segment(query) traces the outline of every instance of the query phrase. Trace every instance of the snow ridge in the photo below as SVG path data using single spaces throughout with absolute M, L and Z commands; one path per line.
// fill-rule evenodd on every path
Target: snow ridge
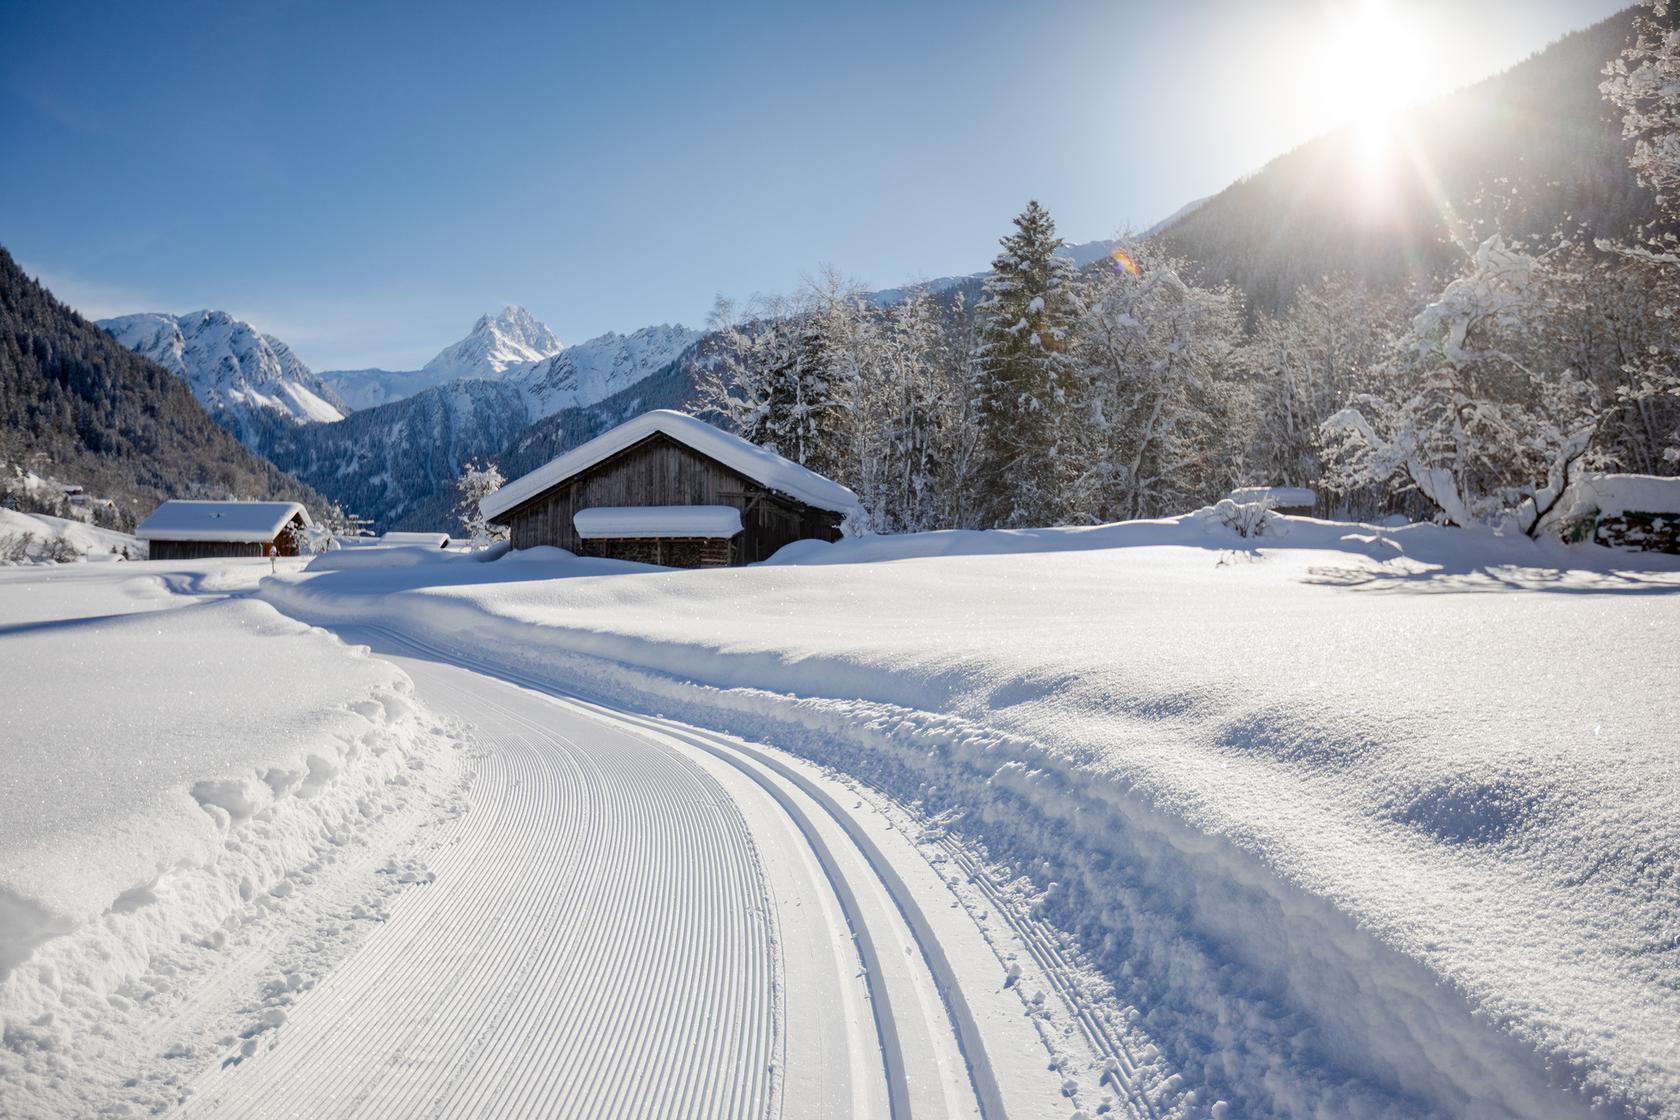
M 211 412 L 249 413 L 267 410 L 300 423 L 337 421 L 350 411 L 349 406 L 283 342 L 223 310 L 202 310 L 179 316 L 162 313 L 144 313 L 103 320 L 96 323 L 126 347 L 154 361 L 187 381 L 200 402 Z

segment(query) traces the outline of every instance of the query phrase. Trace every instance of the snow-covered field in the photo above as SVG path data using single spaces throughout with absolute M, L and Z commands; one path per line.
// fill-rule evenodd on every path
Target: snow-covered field
M 677 573 L 536 550 L 492 559 L 420 548 L 345 551 L 268 579 L 266 565 L 119 565 L 0 572 L 0 639 L 8 739 L 33 745 L 4 759 L 0 1100 L 24 1114 L 71 1115 L 108 1103 L 187 1103 L 203 1115 L 533 1111 L 544 1114 L 1208 1116 L 1680 1117 L 1680 560 L 1415 527 L 1387 529 L 1280 518 L 1249 540 L 1209 514 L 1083 530 L 941 534 L 802 545 L 754 568 Z M 333 814 L 373 789 L 393 803 L 371 821 Z M 310 754 L 336 764 L 313 798 Z M 302 623 L 330 627 L 370 657 Z
M 1675 782 L 1680 722 L 1680 563 L 1668 558 L 1539 545 L 1423 526 L 1390 531 L 1288 519 L 1286 536 L 1247 543 L 1210 517 L 1177 521 L 1019 534 L 944 534 L 796 547 L 781 563 L 735 571 L 588 576 L 600 563 L 528 554 L 460 569 L 300 576 L 264 586 L 264 596 L 305 617 L 386 617 L 435 643 L 611 700 L 761 737 L 883 787 L 1033 881 L 1044 917 L 1078 936 L 1176 1082 L 1156 1106 L 1190 1116 L 1212 1095 L 1233 1099 L 1246 1115 L 1488 1115 L 1672 1114 L 1680 1105 L 1679 799 Z

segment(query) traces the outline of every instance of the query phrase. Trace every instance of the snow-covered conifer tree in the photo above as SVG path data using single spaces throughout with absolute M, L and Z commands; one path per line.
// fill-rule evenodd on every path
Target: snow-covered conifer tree
M 1076 312 L 1072 265 L 1056 253 L 1062 244 L 1049 213 L 1034 199 L 1014 221 L 1015 231 L 1002 239 L 978 308 L 981 317 L 977 359 L 976 411 L 982 442 L 981 500 L 991 524 L 1010 526 L 1053 524 L 1067 519 L 1080 450 L 1074 444 L 1070 420 L 1080 397 L 1075 367 L 1068 354 L 1070 326 Z

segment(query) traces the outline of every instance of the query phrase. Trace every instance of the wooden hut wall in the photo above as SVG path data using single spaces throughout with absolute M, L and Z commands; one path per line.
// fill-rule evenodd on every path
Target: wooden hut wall
M 581 553 L 585 551 L 572 519 L 580 509 L 602 507 L 678 505 L 729 505 L 742 511 L 743 531 L 734 541 L 732 564 L 762 561 L 787 544 L 802 539 L 839 540 L 839 514 L 804 506 L 771 492 L 728 467 L 660 433 L 656 433 L 502 515 L 498 522 L 508 525 L 513 548 L 551 545 Z
M 282 530 L 273 541 L 238 542 L 216 541 L 176 541 L 154 540 L 148 542 L 148 558 L 154 560 L 186 560 L 221 557 L 261 557 L 267 555 L 267 550 L 272 543 L 277 555 L 292 557 L 298 556 L 297 538 L 289 529 L 303 526 L 302 519 L 294 516 L 287 528 Z
M 148 543 L 148 557 L 153 560 L 187 560 L 220 557 L 262 557 L 265 553 L 266 544 L 261 542 L 183 541 L 154 540 Z

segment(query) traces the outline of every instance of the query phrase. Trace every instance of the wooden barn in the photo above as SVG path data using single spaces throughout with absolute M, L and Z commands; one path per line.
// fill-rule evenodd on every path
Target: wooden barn
M 297 540 L 292 530 L 308 527 L 313 524 L 305 508 L 300 503 L 275 501 L 212 501 L 168 500 L 138 525 L 134 535 L 148 542 L 151 560 L 197 559 L 207 557 L 259 557 L 270 555 L 297 556 Z
M 681 412 L 659 410 L 643 414 L 578 447 L 484 498 L 479 506 L 488 520 L 508 527 L 514 549 L 550 545 L 578 553 L 678 567 L 737 566 L 764 560 L 789 543 L 805 539 L 838 541 L 843 519 L 858 507 L 851 490 L 756 445 Z

